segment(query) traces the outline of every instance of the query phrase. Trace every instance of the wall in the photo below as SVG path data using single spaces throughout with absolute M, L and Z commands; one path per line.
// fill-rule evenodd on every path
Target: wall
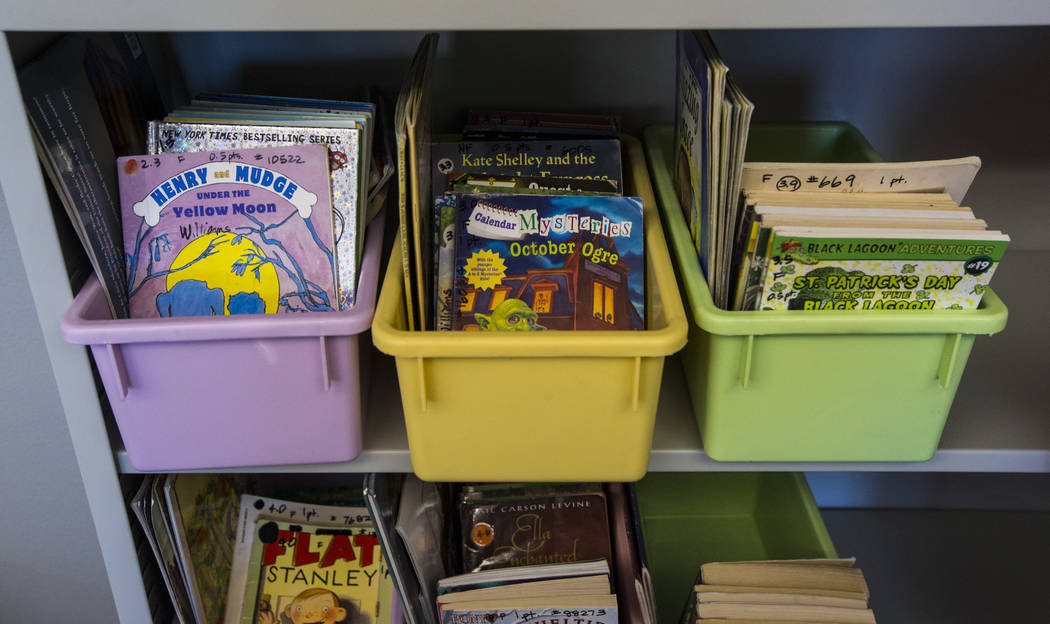
M 0 517 L 5 537 L 0 543 L 0 600 L 4 613 L 27 613 L 26 622 L 61 622 L 78 621 L 88 623 L 115 623 L 116 613 L 87 501 L 37 317 L 28 293 L 24 267 L 12 231 L 6 202 L 0 192 L 0 265 L 6 268 L 0 274 L 0 318 L 4 319 L 0 339 L 0 428 L 0 490 L 3 494 Z

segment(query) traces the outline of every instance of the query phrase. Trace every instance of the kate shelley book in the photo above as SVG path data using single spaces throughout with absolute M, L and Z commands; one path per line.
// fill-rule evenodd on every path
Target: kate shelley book
M 322 311 L 338 310 L 332 209 L 329 182 L 327 149 L 320 145 L 122 157 L 117 160 L 130 310 L 132 318 Z

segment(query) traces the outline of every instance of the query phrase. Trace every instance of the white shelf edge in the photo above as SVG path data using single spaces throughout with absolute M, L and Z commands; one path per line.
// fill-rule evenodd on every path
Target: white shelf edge
M 992 3 L 981 0 L 932 0 L 921 2 L 890 0 L 875 3 L 864 0 L 785 0 L 652 0 L 641 4 L 633 0 L 583 0 L 571 3 L 554 0 L 515 1 L 460 0 L 452 12 L 446 3 L 417 0 L 319 0 L 296 4 L 280 0 L 235 0 L 187 7 L 185 3 L 130 3 L 119 0 L 94 0 L 72 3 L 62 0 L 12 0 L 0 9 L 0 29 L 57 31 L 72 30 L 272 31 L 283 30 L 491 30 L 646 29 L 701 28 L 724 29 L 762 28 L 909 27 L 1050 25 L 1050 5 L 1043 0 L 1001 0 Z

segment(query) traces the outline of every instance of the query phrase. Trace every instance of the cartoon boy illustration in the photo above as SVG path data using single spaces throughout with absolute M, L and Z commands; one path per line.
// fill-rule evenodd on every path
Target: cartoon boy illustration
M 303 591 L 284 609 L 283 614 L 295 624 L 332 624 L 345 621 L 347 614 L 347 610 L 341 606 L 338 596 L 330 590 L 321 588 L 311 588 Z

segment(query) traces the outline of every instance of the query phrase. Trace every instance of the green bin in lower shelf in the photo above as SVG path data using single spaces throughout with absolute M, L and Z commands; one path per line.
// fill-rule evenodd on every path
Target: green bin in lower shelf
M 652 179 L 689 319 L 689 341 L 680 356 L 705 453 L 717 461 L 926 461 L 934 454 L 976 335 L 996 333 L 1006 327 L 1006 305 L 989 289 L 976 310 L 896 311 L 725 311 L 714 306 L 677 199 L 668 166 L 673 128 L 660 125 L 646 130 L 645 143 Z M 840 141 L 826 142 L 831 162 L 836 155 L 873 153 L 867 143 L 848 150 Z M 810 158 L 815 158 L 821 144 L 802 141 Z M 820 125 L 803 124 L 801 132 Z M 762 155 L 749 153 L 750 157 L 763 160 Z
M 675 622 L 685 604 L 701 564 L 716 561 L 730 561 L 801 558 L 833 558 L 837 555 L 804 476 L 799 473 L 650 473 L 634 486 L 648 565 L 653 579 L 660 622 Z

